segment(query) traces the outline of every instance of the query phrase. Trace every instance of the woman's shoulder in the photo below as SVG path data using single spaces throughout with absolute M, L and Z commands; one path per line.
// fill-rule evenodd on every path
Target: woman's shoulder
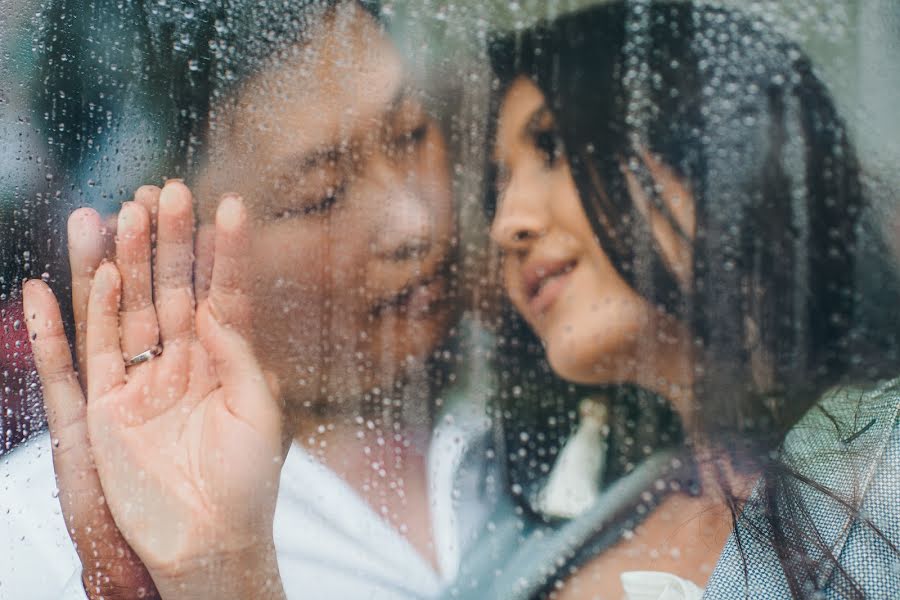
M 784 480 L 793 492 L 792 502 L 802 502 L 802 511 L 809 518 L 791 523 L 801 528 L 800 538 L 820 542 L 809 544 L 807 558 L 817 565 L 817 587 L 826 591 L 824 597 L 841 597 L 838 591 L 849 580 L 866 592 L 864 597 L 900 597 L 900 554 L 893 549 L 900 547 L 900 514 L 896 500 L 900 495 L 900 378 L 865 386 L 843 386 L 832 388 L 786 436 L 781 462 L 788 470 Z M 747 503 L 739 521 L 738 536 L 732 535 L 709 582 L 707 597 L 724 598 L 768 598 L 791 594 L 778 554 L 769 543 L 772 533 L 767 511 L 771 506 L 763 502 L 758 490 Z
M 860 499 L 859 515 L 853 519 L 839 556 L 840 567 L 859 585 L 865 598 L 900 598 L 900 504 L 898 500 L 900 496 L 900 378 L 872 388 L 860 402 L 864 416 L 856 422 L 859 427 L 845 443 L 861 458 L 860 490 L 855 497 Z
M 49 434 L 43 433 L 26 441 L 0 457 L 0 541 L 0 597 L 58 598 L 69 580 L 81 567 L 68 535 L 57 496 L 56 484 L 52 461 Z
M 897 416 L 900 409 L 900 377 L 892 379 L 865 384 L 835 386 L 824 393 L 820 399 L 790 431 L 785 441 L 785 448 L 793 453 L 802 452 L 806 446 L 812 446 L 811 450 L 819 450 L 822 443 L 849 445 L 866 436 L 865 443 L 886 442 L 889 431 L 897 425 Z M 874 434 L 881 433 L 882 437 L 867 435 L 870 431 Z
M 900 377 L 864 386 L 837 386 L 828 391 L 788 434 L 783 445 L 782 460 L 795 473 L 809 482 L 816 482 L 845 499 L 858 502 L 869 494 L 874 483 L 900 486 L 900 482 L 894 475 L 898 467 L 895 451 L 900 443 Z M 815 490 L 807 490 L 816 497 L 823 496 Z

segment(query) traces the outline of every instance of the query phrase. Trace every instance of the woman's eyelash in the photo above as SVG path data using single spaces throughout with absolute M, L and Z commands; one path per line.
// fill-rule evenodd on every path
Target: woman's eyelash
M 557 134 L 551 130 L 545 130 L 541 131 L 536 131 L 533 136 L 534 145 L 543 156 L 548 166 L 551 167 L 555 166 L 562 153 L 561 142 Z

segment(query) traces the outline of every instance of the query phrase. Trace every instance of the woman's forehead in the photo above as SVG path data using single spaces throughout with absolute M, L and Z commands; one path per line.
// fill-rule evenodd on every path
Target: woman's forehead
M 517 140 L 524 141 L 533 130 L 545 120 L 552 121 L 552 115 L 546 107 L 545 98 L 542 92 L 535 83 L 525 76 L 521 76 L 510 85 L 503 98 L 498 117 L 497 142 L 494 155 L 495 162 L 504 162 L 509 158 L 505 155 L 515 144 Z

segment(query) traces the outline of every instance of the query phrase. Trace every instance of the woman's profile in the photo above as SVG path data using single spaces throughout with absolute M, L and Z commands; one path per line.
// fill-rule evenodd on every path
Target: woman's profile
M 585 385 L 632 384 L 664 397 L 683 420 L 700 485 L 694 496 L 675 489 L 635 529 L 626 532 L 572 576 L 557 597 L 574 598 L 596 593 L 656 598 L 669 585 L 673 598 L 714 597 L 884 597 L 898 593 L 899 535 L 894 507 L 900 446 L 896 417 L 900 399 L 896 369 L 896 319 L 881 322 L 873 307 L 890 289 L 891 271 L 879 275 L 881 289 L 862 289 L 860 272 L 881 267 L 860 258 L 871 245 L 860 166 L 845 126 L 827 90 L 800 48 L 758 21 L 731 10 L 667 2 L 615 3 L 579 11 L 496 43 L 492 53 L 499 86 L 494 158 L 498 170 L 491 236 L 502 251 L 503 284 L 512 304 L 540 339 L 553 370 L 565 380 Z M 676 576 L 634 574 L 662 570 Z

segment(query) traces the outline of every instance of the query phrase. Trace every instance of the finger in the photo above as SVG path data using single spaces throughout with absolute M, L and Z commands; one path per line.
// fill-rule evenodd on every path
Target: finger
M 158 213 L 159 202 L 161 190 L 158 186 L 150 185 L 145 185 L 140 187 L 135 191 L 134 198 L 134 202 L 143 206 L 146 210 L 150 218 L 150 229 L 151 233 L 157 231 Z
M 198 228 L 195 240 L 195 252 L 194 275 L 195 297 L 197 302 L 204 300 L 208 297 L 209 289 L 211 282 L 213 268 L 215 241 L 215 227 L 205 223 Z
M 119 337 L 119 307 L 121 292 L 121 279 L 118 269 L 111 262 L 105 262 L 98 268 L 91 291 L 88 309 L 88 320 L 86 338 L 86 353 L 88 384 L 88 400 L 98 398 L 110 390 L 125 383 L 125 367 Z
M 225 390 L 225 401 L 231 413 L 254 427 L 268 439 L 275 440 L 275 444 L 280 446 L 281 437 L 281 415 L 276 398 L 270 389 L 271 382 L 258 363 L 249 341 L 235 328 L 222 323 L 214 317 L 210 304 L 207 300 L 197 308 L 197 328 L 200 339 L 208 352 L 217 377 Z
M 80 208 L 72 213 L 68 220 L 68 246 L 72 288 L 73 313 L 75 322 L 75 346 L 78 371 L 83 388 L 86 370 L 84 349 L 88 302 L 92 279 L 105 254 L 104 227 L 102 217 L 92 208 Z
M 138 188 L 135 192 L 133 201 L 143 206 L 147 211 L 150 217 L 151 227 L 151 232 L 155 231 L 157 220 L 157 215 L 159 196 L 161 190 L 158 186 L 146 185 Z M 113 214 L 108 216 L 105 222 L 110 233 L 114 236 L 117 231 L 117 214 Z
M 228 196 L 221 202 L 216 215 L 215 255 L 209 297 L 198 309 L 197 320 L 198 333 L 211 358 L 217 376 L 227 391 L 225 395 L 233 413 L 263 429 L 280 426 L 280 417 L 274 417 L 278 412 L 268 381 L 257 361 L 248 338 L 249 328 L 249 299 L 246 291 L 250 268 L 248 222 L 242 202 L 238 197 Z
M 59 499 L 70 526 L 82 522 L 88 515 L 86 498 L 96 499 L 101 492 L 100 484 L 91 457 L 86 425 L 84 395 L 73 368 L 70 352 L 57 302 L 49 287 L 40 280 L 30 280 L 22 287 L 26 319 L 36 366 L 43 390 L 43 399 L 52 441 L 52 453 L 59 490 Z
M 154 274 L 156 301 L 156 312 L 159 324 L 161 341 L 167 349 L 176 340 L 193 338 L 194 325 L 194 304 L 192 279 L 193 267 L 193 202 L 190 190 L 181 181 L 171 181 L 163 188 L 159 201 L 156 266 Z
M 250 309 L 248 292 L 251 269 L 249 252 L 250 247 L 247 215 L 241 199 L 237 196 L 226 196 L 220 203 L 216 213 L 215 248 L 208 302 L 211 310 L 217 322 L 227 327 L 237 328 L 243 335 L 249 331 Z
M 152 235 L 156 230 L 158 203 L 160 188 L 156 186 L 146 185 L 137 189 L 134 195 L 134 202 L 142 205 L 147 210 L 150 217 L 150 222 L 151 240 L 152 242 Z M 110 260 L 115 260 L 116 252 L 116 241 L 115 237 L 117 233 L 118 223 L 118 213 L 107 216 L 104 220 L 106 228 L 105 234 L 106 248 L 105 257 Z
M 52 442 L 51 449 L 60 502 L 70 535 L 85 566 L 94 566 L 99 557 L 115 557 L 115 565 L 101 565 L 120 570 L 131 563 L 134 576 L 127 579 L 148 587 L 149 579 L 133 552 L 121 536 L 103 499 L 102 488 L 92 457 L 86 422 L 86 407 L 83 393 L 75 373 L 58 305 L 52 292 L 41 280 L 31 280 L 26 283 L 23 289 L 26 323 L 31 338 L 35 362 L 43 389 L 43 398 Z
M 150 224 L 149 214 L 143 205 L 133 202 L 125 202 L 119 212 L 116 242 L 116 264 L 122 280 L 121 324 L 122 330 L 122 350 L 127 357 L 134 356 L 156 346 L 159 341 L 159 331 L 156 311 L 153 304 L 152 287 Z
M 29 280 L 23 287 L 23 299 L 26 321 L 36 366 L 43 390 L 43 398 L 51 434 L 65 434 L 70 427 L 84 421 L 84 396 L 73 367 L 71 355 L 58 304 L 50 288 L 40 280 Z

